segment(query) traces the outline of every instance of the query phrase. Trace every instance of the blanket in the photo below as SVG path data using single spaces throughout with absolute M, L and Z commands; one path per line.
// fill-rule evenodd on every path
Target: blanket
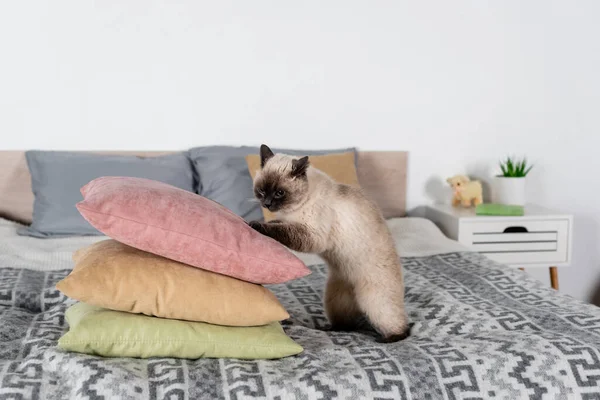
M 281 399 L 347 399 L 370 398 L 387 399 L 540 398 L 600 398 L 600 310 L 545 287 L 522 272 L 493 262 L 480 254 L 447 248 L 437 255 L 431 248 L 437 239 L 414 237 L 404 239 L 422 243 L 418 246 L 423 251 L 407 251 L 402 260 L 405 275 L 407 312 L 413 325 L 410 336 L 401 342 L 386 344 L 377 343 L 375 332 L 368 330 L 357 332 L 331 332 L 323 308 L 323 292 L 327 271 L 325 264 L 311 264 L 312 275 L 285 284 L 269 286 L 292 316 L 283 323 L 285 332 L 306 349 L 302 354 L 278 360 L 197 359 L 189 360 L 166 358 L 147 359 L 105 358 L 62 351 L 56 347 L 57 339 L 68 329 L 63 314 L 72 302 L 54 288 L 70 269 L 25 268 L 21 265 L 0 265 L 0 398 L 49 399 L 81 398 L 86 399 L 239 399 L 258 398 Z M 402 230 L 406 236 L 432 229 L 427 223 L 427 228 Z M 27 259 L 34 259 L 35 248 L 29 248 Z M 45 254 L 37 254 L 49 264 L 54 262 Z M 11 262 L 4 245 L 3 262 Z

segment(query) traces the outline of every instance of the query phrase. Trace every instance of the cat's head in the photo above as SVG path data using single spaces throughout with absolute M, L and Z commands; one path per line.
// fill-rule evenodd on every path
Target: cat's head
M 297 208 L 306 201 L 308 194 L 308 187 L 307 170 L 309 166 L 308 156 L 302 157 L 294 157 L 282 154 L 274 154 L 269 147 L 263 144 L 260 148 L 261 169 L 257 173 L 254 180 L 254 195 L 260 202 L 263 207 L 273 212 L 279 211 L 284 212 L 288 212 Z

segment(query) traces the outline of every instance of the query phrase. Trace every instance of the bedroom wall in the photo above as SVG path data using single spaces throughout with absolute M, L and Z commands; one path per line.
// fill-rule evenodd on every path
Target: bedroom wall
M 526 155 L 536 164 L 529 181 L 529 200 L 575 213 L 574 267 L 560 270 L 561 290 L 585 301 L 600 291 L 600 213 L 597 152 L 600 144 L 600 23 L 600 3 L 593 1 L 432 2 L 280 1 L 229 2 L 101 1 L 66 0 L 61 2 L 0 2 L 0 149 L 183 149 L 195 145 L 269 143 L 279 147 L 326 148 L 354 145 L 364 149 L 410 150 L 409 206 L 415 207 L 448 196 L 442 178 L 463 171 L 486 179 L 494 173 L 496 160 L 509 153 Z M 547 270 L 538 270 L 536 276 L 546 281 Z

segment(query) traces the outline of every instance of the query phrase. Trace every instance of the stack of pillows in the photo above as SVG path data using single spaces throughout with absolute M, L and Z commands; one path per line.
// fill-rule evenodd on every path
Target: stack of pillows
M 42 238 L 106 234 L 111 238 L 79 250 L 74 255 L 75 269 L 57 286 L 66 295 L 80 301 L 68 310 L 66 316 L 71 329 L 58 344 L 64 349 L 99 355 L 143 357 L 164 356 L 193 358 L 204 357 L 273 358 L 299 353 L 302 349 L 284 334 L 278 322 L 287 318 L 288 314 L 272 293 L 259 285 L 285 282 L 308 274 L 309 270 L 291 253 L 278 243 L 251 230 L 245 221 L 271 219 L 272 215 L 253 199 L 252 178 L 260 166 L 259 149 L 255 147 L 207 146 L 170 154 L 145 153 L 95 154 L 82 152 L 28 151 L 26 155 L 34 198 L 32 209 L 21 210 L 20 220 L 31 224 L 19 230 L 19 234 Z M 342 183 L 358 184 L 355 162 L 355 148 L 334 150 L 312 151 L 272 149 L 277 152 L 300 156 L 310 155 L 310 163 Z M 0 215 L 3 201 L 0 194 Z
M 81 249 L 74 254 L 75 267 L 68 276 L 56 285 L 64 295 L 80 301 L 67 310 L 66 317 L 70 330 L 59 340 L 59 346 L 66 350 L 105 356 L 134 357 L 178 357 L 182 358 L 219 357 L 249 359 L 273 359 L 298 354 L 303 349 L 286 335 L 278 322 L 290 317 L 272 292 L 260 285 L 282 283 L 311 273 L 300 260 L 279 243 L 254 231 L 243 219 L 218 203 L 193 193 L 155 180 L 125 177 L 100 177 L 81 188 L 84 199 L 76 205 L 80 213 L 93 227 L 111 238 Z

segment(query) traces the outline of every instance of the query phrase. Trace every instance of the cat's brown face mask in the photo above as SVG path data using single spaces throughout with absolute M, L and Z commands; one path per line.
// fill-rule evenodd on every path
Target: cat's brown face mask
M 265 169 L 265 166 L 274 155 L 266 145 L 262 145 L 260 151 L 262 173 L 258 175 L 254 183 L 254 191 L 255 197 L 260 201 L 261 206 L 272 212 L 291 210 L 305 199 L 308 188 L 308 184 L 306 175 L 306 171 L 309 165 L 308 157 L 304 157 L 291 160 L 291 168 L 285 168 L 284 164 L 281 168 L 269 168 Z

